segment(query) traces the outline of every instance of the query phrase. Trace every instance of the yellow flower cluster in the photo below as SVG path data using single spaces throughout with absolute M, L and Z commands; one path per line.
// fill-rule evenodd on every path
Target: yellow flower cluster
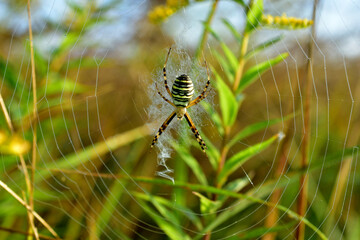
M 30 143 L 16 135 L 13 135 L 9 137 L 7 135 L 4 131 L 0 130 L 0 153 L 6 154 L 10 154 L 19 155 L 24 154 L 30 150 Z
M 295 29 L 306 28 L 312 25 L 313 21 L 312 20 L 296 18 L 294 17 L 287 17 L 285 13 L 281 16 L 263 15 L 261 21 L 262 25 L 264 26 L 282 28 L 291 29 Z
M 189 4 L 189 1 L 187 0 L 167 0 L 166 3 L 166 5 L 163 5 L 157 6 L 151 10 L 148 14 L 148 19 L 149 17 L 150 22 L 157 24 L 162 22 L 164 21 L 173 14 L 179 9 Z

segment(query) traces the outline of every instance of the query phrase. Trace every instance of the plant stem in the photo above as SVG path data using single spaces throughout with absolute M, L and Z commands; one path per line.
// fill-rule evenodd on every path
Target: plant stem
M 275 179 L 279 179 L 284 172 L 284 171 L 287 164 L 287 153 L 289 150 L 289 132 L 291 131 L 289 127 L 288 126 L 285 136 L 285 140 L 284 138 L 283 143 L 281 146 L 281 152 L 277 168 L 274 175 Z M 273 207 L 268 207 L 268 213 L 267 217 L 265 221 L 265 225 L 267 228 L 271 228 L 275 226 L 277 221 L 278 221 L 278 209 L 277 209 Z M 278 204 L 280 200 L 282 189 L 276 189 L 272 194 L 270 198 L 270 202 L 274 204 Z M 262 237 L 262 240 L 274 240 L 276 237 L 276 232 L 272 232 L 274 233 L 268 233 Z
M 35 63 L 34 59 L 33 40 L 32 30 L 31 17 L 30 4 L 30 0 L 28 0 L 27 3 L 28 20 L 29 30 L 30 51 L 31 55 L 31 62 L 32 78 L 33 100 L 33 116 L 35 120 L 32 127 L 33 129 L 33 135 L 32 156 L 31 183 L 29 195 L 29 201 L 30 207 L 33 211 L 34 207 L 33 199 L 34 185 L 34 180 L 36 164 L 36 154 L 37 126 L 36 122 L 37 116 L 37 99 L 36 84 Z M 36 239 L 38 240 L 39 238 L 38 232 L 34 224 L 34 219 L 31 213 L 29 216 L 32 229 L 34 233 Z M 32 236 L 28 238 L 32 240 Z
M 306 69 L 306 78 L 305 95 L 304 118 L 304 124 L 303 139 L 304 139 L 301 151 L 302 152 L 301 167 L 306 169 L 308 166 L 309 157 L 311 125 L 311 114 L 310 116 L 311 109 L 310 102 L 312 90 L 311 85 L 311 81 L 313 78 L 312 74 L 313 72 L 313 40 L 311 39 L 308 44 L 308 59 Z M 306 173 L 300 177 L 299 192 L 298 202 L 297 209 L 297 213 L 301 216 L 305 217 L 307 205 L 308 176 Z M 296 230 L 296 240 L 303 240 L 305 235 L 305 226 L 301 221 Z M 313 10 L 312 17 L 314 24 L 313 23 L 311 34 L 315 40 L 316 9 L 317 9 L 318 0 L 314 0 Z
M 200 42 L 195 54 L 195 58 L 198 59 L 199 59 L 201 54 L 203 51 L 205 45 L 207 41 L 208 32 L 208 28 L 205 26 L 210 26 L 212 20 L 216 10 L 219 0 L 214 0 L 212 7 L 208 15 L 207 19 L 204 23 L 205 27 L 204 28 L 203 34 L 202 34 Z
M 239 62 L 235 76 L 234 84 L 233 87 L 233 91 L 236 92 L 239 86 L 241 78 L 242 77 L 245 64 L 246 61 L 244 57 L 246 54 L 248 46 L 249 38 L 249 33 L 244 32 L 242 41 L 241 46 L 240 53 Z
M 217 175 L 219 175 L 223 168 L 225 163 L 227 154 L 229 149 L 227 145 L 227 141 L 231 130 L 231 127 L 224 127 L 224 137 L 222 142 L 221 151 L 220 157 L 218 162 L 219 162 L 218 168 L 217 171 Z M 218 184 L 217 187 L 220 188 L 222 187 Z
M 22 169 L 24 173 L 25 180 L 27 191 L 29 194 L 30 196 L 31 183 L 28 171 L 23 155 L 20 154 L 19 157 Z M 3 112 L 7 123 L 10 130 L 11 134 L 14 134 L 14 128 L 12 124 L 9 112 L 7 110 L 2 96 L 0 92 L 0 102 L 1 108 Z M 31 226 L 34 226 L 34 222 L 33 221 L 34 219 L 32 211 L 33 211 L 33 207 L 32 209 L 30 205 L 29 209 L 31 209 L 27 211 L 30 223 L 29 221 L 29 225 Z
M 47 222 L 38 214 L 33 210 L 31 208 L 27 203 L 10 188 L 3 182 L 0 179 L 0 186 L 5 190 L 11 195 L 20 203 L 30 212 L 31 212 L 34 217 L 41 223 L 42 223 L 45 228 L 57 239 L 61 239 L 60 238 Z M 25 166 L 24 170 L 25 172 L 27 168 Z
M 245 63 L 245 59 L 244 57 L 247 51 L 248 44 L 249 38 L 249 33 L 246 32 L 246 28 L 244 28 L 243 34 L 243 38 L 241 43 L 240 50 L 239 62 L 236 73 L 233 88 L 233 92 L 235 93 L 239 85 L 241 77 L 242 77 Z M 231 132 L 232 126 L 224 126 L 224 136 L 222 141 L 221 152 L 218 162 L 219 163 L 217 171 L 217 176 L 219 175 L 223 168 L 224 167 L 227 156 L 229 149 L 227 145 L 227 142 L 229 138 Z M 244 7 L 246 7 L 246 14 L 247 14 L 249 10 L 251 5 L 253 4 L 253 0 L 250 0 L 249 5 Z M 204 236 L 204 240 L 210 240 L 211 234 L 211 232 L 209 232 Z M 221 189 L 222 185 L 223 184 L 217 183 L 216 184 L 216 188 Z M 213 200 L 217 200 L 217 194 L 213 194 Z

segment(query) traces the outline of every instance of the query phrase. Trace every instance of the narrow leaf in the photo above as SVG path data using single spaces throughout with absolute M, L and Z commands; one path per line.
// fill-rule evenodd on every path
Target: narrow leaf
M 156 213 L 153 209 L 149 207 L 146 203 L 139 200 L 141 204 L 142 209 L 153 219 L 166 234 L 169 238 L 174 240 L 183 239 L 190 240 L 190 237 L 183 232 L 179 226 L 175 226 L 171 221 L 168 221 L 163 218 Z
M 204 214 L 215 213 L 219 206 L 221 206 L 221 204 L 220 202 L 211 200 L 201 194 L 197 192 L 194 192 L 192 193 L 199 197 L 200 201 L 200 209 L 202 214 Z
M 196 226 L 198 230 L 202 230 L 202 224 L 199 218 L 196 213 L 195 213 L 190 209 L 178 204 L 177 203 L 161 197 L 157 196 L 151 196 L 143 193 L 137 192 L 132 192 L 133 195 L 144 200 L 149 201 L 151 200 L 151 198 L 155 199 L 158 203 L 171 209 L 171 211 L 177 211 L 184 215 Z
M 235 171 L 244 163 L 249 159 L 254 156 L 258 154 L 269 146 L 276 140 L 278 139 L 278 134 L 275 135 L 267 140 L 253 146 L 249 147 L 246 149 L 237 153 L 228 160 L 226 162 L 223 169 L 220 173 L 218 177 L 218 181 L 221 186 L 226 180 L 229 175 Z
M 216 86 L 218 90 L 219 94 L 220 102 L 221 113 L 222 111 L 223 122 L 225 126 L 232 126 L 236 119 L 237 114 L 238 110 L 238 104 L 233 93 L 230 89 L 224 82 L 217 72 L 213 69 L 213 72 L 216 78 Z
M 261 0 L 255 0 L 249 10 L 247 16 L 247 21 L 245 29 L 245 32 L 249 33 L 249 32 L 253 30 L 259 25 L 263 12 L 263 1 Z
M 249 184 L 249 181 L 247 177 L 243 177 L 245 178 L 239 178 L 227 184 L 224 188 L 226 190 L 234 192 L 238 192 L 239 191 L 243 188 Z M 220 195 L 219 197 L 218 195 L 218 201 L 223 202 L 227 199 L 228 199 L 228 197 L 224 195 Z
M 245 55 L 245 59 L 248 59 L 260 52 L 269 47 L 272 46 L 284 38 L 284 35 L 280 35 L 265 42 L 260 44 L 254 48 L 254 49 L 250 51 Z
M 242 40 L 242 36 L 240 34 L 235 28 L 228 20 L 224 18 L 223 20 L 222 18 L 223 23 L 226 25 L 233 35 L 235 39 L 236 39 L 239 44 L 241 44 Z
M 248 126 L 242 130 L 229 141 L 228 146 L 229 148 L 239 141 L 249 136 L 258 132 L 259 131 L 269 127 L 269 126 L 274 125 L 283 121 L 284 121 L 288 120 L 294 117 L 294 114 L 290 114 L 284 118 L 280 118 L 274 119 L 258 122 Z
M 203 218 L 204 218 L 205 225 L 211 222 L 215 219 L 216 215 L 215 213 L 218 208 L 221 207 L 222 203 L 219 201 L 214 201 L 209 199 L 201 194 L 197 192 L 194 192 L 192 193 L 199 197 L 200 201 L 200 210 L 202 214 L 204 214 Z
M 234 68 L 233 68 L 229 65 L 227 61 L 222 55 L 217 52 L 219 51 L 214 50 L 213 53 L 215 57 L 219 63 L 221 68 L 224 72 L 229 82 L 232 83 L 234 82 L 234 78 L 235 74 Z
M 200 103 L 205 110 L 211 118 L 215 125 L 217 129 L 221 136 L 225 135 L 224 134 L 224 129 L 222 125 L 221 118 L 217 111 L 213 108 L 211 104 L 205 101 L 203 101 Z
M 296 221 L 292 221 L 292 222 L 285 224 L 269 228 L 263 227 L 256 228 L 247 232 L 237 239 L 241 240 L 254 239 L 260 238 L 260 237 L 265 235 L 265 234 L 283 231 L 287 231 L 296 224 Z
M 193 172 L 197 178 L 199 182 L 203 185 L 208 185 L 206 177 L 199 164 L 198 163 L 198 162 L 191 154 L 187 149 L 181 146 L 176 143 L 173 143 L 172 145 L 178 153 L 179 155 L 185 162 Z
M 238 93 L 242 91 L 256 81 L 264 72 L 280 62 L 282 62 L 288 55 L 288 53 L 282 53 L 276 57 L 263 62 L 259 64 L 248 69 L 242 78 L 238 89 L 237 88 L 237 93 Z
M 207 148 L 206 152 L 208 156 L 210 163 L 214 170 L 216 170 L 218 166 L 218 160 L 220 156 L 220 152 L 219 151 L 210 140 L 206 135 L 202 135 L 203 138 L 206 144 Z M 198 143 L 194 141 L 196 145 L 196 147 L 198 147 Z
M 221 47 L 232 69 L 232 71 L 236 71 L 234 70 L 237 69 L 238 63 L 238 61 L 235 55 L 234 54 L 222 40 L 215 32 L 214 30 L 213 30 L 209 27 L 207 27 L 208 30 L 214 38 L 218 41 L 219 41 Z

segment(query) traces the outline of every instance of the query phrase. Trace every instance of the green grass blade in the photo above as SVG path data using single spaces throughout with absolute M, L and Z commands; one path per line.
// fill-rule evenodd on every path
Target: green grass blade
M 98 158 L 98 156 L 107 153 L 120 147 L 142 138 L 147 135 L 152 133 L 148 125 L 143 125 L 143 126 L 133 129 L 123 133 L 118 134 L 108 138 L 105 142 L 99 142 L 93 145 L 88 146 L 82 151 L 68 155 L 64 158 L 53 161 L 56 163 L 51 162 L 43 163 L 47 165 L 43 169 L 36 172 L 36 181 L 40 181 L 48 177 L 51 173 L 50 169 L 59 169 L 76 168 L 77 165 L 90 161 L 94 158 Z M 41 168 L 40 163 L 38 168 Z
M 284 60 L 288 55 L 288 53 L 282 53 L 276 57 L 263 62 L 259 64 L 248 69 L 242 78 L 238 88 L 236 93 L 238 93 L 242 92 L 245 88 L 249 86 L 257 80 L 260 76 L 262 74 L 273 66 Z
M 226 180 L 229 175 L 235 171 L 244 163 L 252 157 L 264 150 L 271 145 L 274 141 L 278 139 L 279 134 L 275 135 L 269 139 L 258 144 L 251 146 L 244 150 L 239 152 L 226 161 L 224 166 L 218 177 L 218 181 L 219 185 L 222 185 Z

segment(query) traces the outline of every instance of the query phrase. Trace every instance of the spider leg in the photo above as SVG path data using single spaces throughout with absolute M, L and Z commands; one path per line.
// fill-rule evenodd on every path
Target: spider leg
M 159 129 L 157 133 L 152 142 L 151 147 L 152 149 L 154 145 L 157 141 L 160 136 L 165 130 L 170 123 L 173 119 L 175 117 L 176 113 L 177 112 L 173 111 L 168 118 L 167 118 Z
M 204 153 L 206 148 L 207 149 L 206 145 L 204 141 L 201 137 L 193 122 L 188 113 L 185 113 L 185 118 L 187 121 L 198 142 L 199 143 L 201 148 Z
M 173 103 L 165 97 L 162 95 L 157 86 L 157 83 L 155 83 L 156 89 L 157 89 L 157 93 L 163 98 L 163 100 L 167 102 L 173 106 L 176 107 L 174 103 Z
M 164 82 L 166 90 L 170 96 L 172 96 L 169 88 L 167 83 L 166 70 L 166 65 L 171 51 L 171 47 L 170 47 L 167 55 L 165 63 L 163 68 L 163 72 Z
M 208 79 L 206 84 L 203 90 L 203 91 L 198 97 L 191 101 L 187 107 L 188 108 L 192 106 L 197 104 L 204 99 L 205 99 L 208 93 L 207 89 L 210 84 L 210 76 L 208 67 L 206 62 L 205 60 L 205 64 L 207 71 L 207 79 Z

